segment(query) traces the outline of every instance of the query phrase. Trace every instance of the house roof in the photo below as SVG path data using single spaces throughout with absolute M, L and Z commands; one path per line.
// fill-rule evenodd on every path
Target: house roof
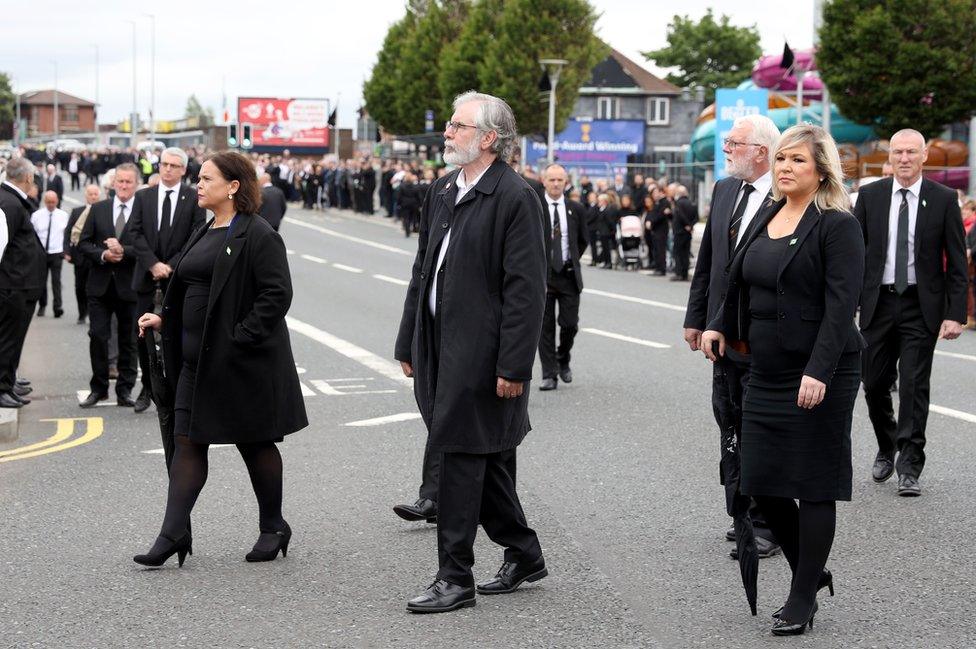
M 639 89 L 648 94 L 661 95 L 679 95 L 683 92 L 679 87 L 656 76 L 617 50 L 612 48 L 609 56 L 594 67 L 591 80 L 583 86 L 593 88 L 618 89 Z
M 28 105 L 53 105 L 55 91 L 51 89 L 24 92 L 20 95 L 21 103 Z M 61 91 L 57 91 L 58 101 L 59 105 L 95 106 L 94 102 L 89 101 Z

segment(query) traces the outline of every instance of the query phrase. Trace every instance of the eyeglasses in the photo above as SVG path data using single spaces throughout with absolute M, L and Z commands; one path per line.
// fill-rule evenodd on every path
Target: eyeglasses
M 179 169 L 184 167 L 184 165 L 180 164 L 165 162 L 161 162 L 159 165 L 160 168 L 168 168 Z
M 468 128 L 477 129 L 477 126 L 453 121 L 447 121 L 445 124 L 445 132 L 450 131 L 455 131 L 459 130 L 463 128 Z
M 730 150 L 734 150 L 740 146 L 764 146 L 757 143 L 739 142 L 734 140 L 730 138 L 723 139 L 724 146 Z

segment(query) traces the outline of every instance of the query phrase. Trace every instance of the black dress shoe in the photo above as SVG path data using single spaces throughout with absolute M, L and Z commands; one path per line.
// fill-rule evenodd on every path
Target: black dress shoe
M 21 386 L 29 386 L 31 385 L 31 381 L 27 380 L 28 379 L 18 377 L 16 380 L 16 385 Z
M 916 497 L 921 495 L 921 489 L 917 477 L 910 475 L 900 475 L 898 481 L 898 495 L 904 497 Z
M 22 408 L 25 404 L 18 400 L 12 392 L 4 392 L 0 394 L 0 408 Z
M 287 557 L 287 552 L 292 532 L 290 527 L 286 522 L 284 530 L 261 530 L 258 540 L 252 549 L 245 557 L 246 562 L 262 562 L 271 561 L 277 558 L 277 555 L 280 549 L 282 557 Z
M 95 406 L 98 402 L 102 401 L 107 400 L 108 396 L 104 394 L 100 395 L 93 392 L 90 392 L 88 396 L 79 404 L 80 407 L 85 408 L 90 408 Z
M 22 405 L 26 405 L 31 404 L 32 400 L 23 396 L 14 391 L 7 392 L 16 400 L 19 401 Z
M 725 532 L 725 539 L 728 541 L 735 541 L 735 535 L 734 524 Z
M 565 383 L 571 383 L 573 379 L 572 371 L 568 364 L 560 367 L 559 374 L 559 379 Z
M 46 307 L 43 306 L 39 307 L 36 315 L 39 317 L 44 317 L 45 315 L 45 308 Z
M 894 465 L 892 459 L 880 452 L 877 455 L 872 468 L 872 477 L 875 483 L 882 483 L 888 480 L 894 472 Z
M 772 557 L 779 553 L 781 550 L 780 546 L 776 543 L 760 536 L 756 536 L 755 539 L 757 548 L 758 556 L 761 559 Z M 733 559 L 738 560 L 737 548 L 732 548 L 729 555 Z
M 144 389 L 136 400 L 134 404 L 134 410 L 137 414 L 143 412 L 149 408 L 151 401 L 148 391 Z
M 812 630 L 814 618 L 818 610 L 818 604 L 815 600 L 812 610 L 808 619 L 797 621 L 790 621 L 779 617 L 771 629 L 772 634 L 778 636 L 795 635 L 799 635 L 803 634 L 808 626 Z
M 821 590 L 826 587 L 829 591 L 830 596 L 833 597 L 835 593 L 832 574 L 829 570 L 825 569 L 824 568 L 818 581 L 817 591 Z M 775 619 L 779 619 L 785 607 L 781 607 L 771 615 Z
M 192 556 L 192 538 L 188 531 L 179 539 L 175 540 L 161 534 L 148 553 L 134 556 L 133 560 L 137 563 L 151 567 L 161 567 L 172 555 L 177 554 L 179 566 L 182 567 L 188 553 Z
M 54 316 L 54 318 L 58 318 L 62 317 L 64 313 L 63 309 L 61 309 L 55 308 L 53 312 Z
M 23 386 L 15 384 L 11 391 L 16 395 L 20 397 L 25 397 L 33 391 L 32 387 L 28 386 Z
M 420 595 L 409 600 L 406 607 L 408 611 L 415 613 L 433 613 L 448 612 L 461 608 L 475 606 L 476 602 L 476 592 L 473 586 L 461 586 L 442 580 L 438 579 Z
M 546 577 L 548 572 L 543 558 L 530 564 L 523 564 L 511 562 L 504 562 L 493 579 L 477 585 L 477 592 L 484 595 L 505 594 L 514 592 L 523 582 L 531 583 Z
M 76 325 L 81 325 L 86 324 L 86 320 L 85 316 L 80 316 L 76 321 Z
M 548 391 L 557 389 L 558 386 L 556 378 L 543 378 L 540 385 L 539 389 L 542 391 Z
M 401 518 L 408 521 L 418 521 L 425 520 L 429 523 L 436 523 L 437 515 L 437 503 L 429 499 L 423 498 L 420 498 L 412 505 L 401 504 L 393 507 L 393 511 Z
M 136 402 L 132 400 L 130 393 L 125 392 L 123 393 L 117 393 L 117 406 L 124 407 L 134 407 Z

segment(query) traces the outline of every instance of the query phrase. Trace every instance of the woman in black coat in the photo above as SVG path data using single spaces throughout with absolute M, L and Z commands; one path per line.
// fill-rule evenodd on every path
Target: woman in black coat
M 852 414 L 860 379 L 860 351 L 865 343 L 853 321 L 863 279 L 865 251 L 859 225 L 850 213 L 836 146 L 829 134 L 817 126 L 796 126 L 784 132 L 777 146 L 773 167 L 775 201 L 759 211 L 732 263 L 725 303 L 701 339 L 704 354 L 715 361 L 714 343 L 720 356 L 727 345 L 752 355 L 751 372 L 742 407 L 741 458 L 741 492 L 756 499 L 793 570 L 790 593 L 771 631 L 777 635 L 802 634 L 817 612 L 816 591 L 828 585 L 833 592 L 832 575 L 825 568 L 834 536 L 837 500 L 850 501 L 852 488 L 851 441 Z
M 164 299 L 162 316 L 147 313 L 139 318 L 140 336 L 148 329 L 161 330 L 167 379 L 174 397 L 175 447 L 165 516 L 159 536 L 149 553 L 133 557 L 138 564 L 159 566 L 176 553 L 181 566 L 187 553 L 192 553 L 189 520 L 191 510 L 207 479 L 209 443 L 235 443 L 247 467 L 259 506 L 259 538 L 246 560 L 266 562 L 286 553 L 292 531 L 282 516 L 282 460 L 276 445 L 283 437 L 308 425 L 285 320 L 293 293 L 283 240 L 265 220 L 256 216 L 261 197 L 252 163 L 236 152 L 222 152 L 205 162 L 201 170 L 198 188 L 198 205 L 214 212 L 214 218 L 192 235 L 182 252 Z

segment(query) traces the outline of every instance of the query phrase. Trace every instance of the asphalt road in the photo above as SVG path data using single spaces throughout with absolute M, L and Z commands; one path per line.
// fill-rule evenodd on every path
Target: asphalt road
M 109 406 L 81 411 L 77 394 L 89 379 L 86 328 L 76 324 L 70 270 L 65 268 L 66 316 L 34 319 L 21 368 L 35 385 L 34 403 L 21 411 L 21 440 L 0 447 L 0 647 L 418 647 L 767 647 L 976 647 L 976 554 L 972 553 L 976 484 L 971 458 L 976 451 L 975 332 L 938 346 L 933 378 L 928 454 L 921 499 L 899 499 L 893 481 L 878 487 L 869 479 L 875 444 L 862 399 L 854 418 L 854 499 L 838 507 L 838 529 L 831 560 L 838 596 L 823 597 L 813 632 L 789 641 L 769 636 L 770 613 L 784 602 L 789 572 L 781 556 L 761 562 L 759 617 L 751 618 L 723 532 L 729 524 L 718 479 L 718 436 L 710 408 L 710 367 L 680 340 L 687 285 L 641 274 L 586 268 L 572 384 L 541 394 L 533 384 L 530 411 L 534 428 L 520 449 L 519 488 L 530 525 L 538 530 L 551 576 L 508 597 L 479 597 L 477 607 L 445 615 L 416 616 L 405 613 L 404 602 L 429 584 L 437 568 L 434 526 L 404 523 L 390 509 L 416 497 L 425 433 L 410 390 L 391 355 L 415 244 L 384 218 L 292 210 L 281 231 L 289 250 L 295 293 L 289 324 L 311 425 L 280 445 L 285 464 L 285 515 L 295 532 L 287 558 L 260 565 L 242 561 L 257 535 L 257 510 L 243 464 L 234 448 L 211 449 L 210 477 L 194 513 L 194 552 L 184 566 L 145 571 L 130 559 L 150 546 L 162 520 L 166 482 L 155 415 Z M 475 577 L 491 577 L 501 560 L 501 550 L 479 535 Z M 368 421 L 400 414 L 400 421 Z

